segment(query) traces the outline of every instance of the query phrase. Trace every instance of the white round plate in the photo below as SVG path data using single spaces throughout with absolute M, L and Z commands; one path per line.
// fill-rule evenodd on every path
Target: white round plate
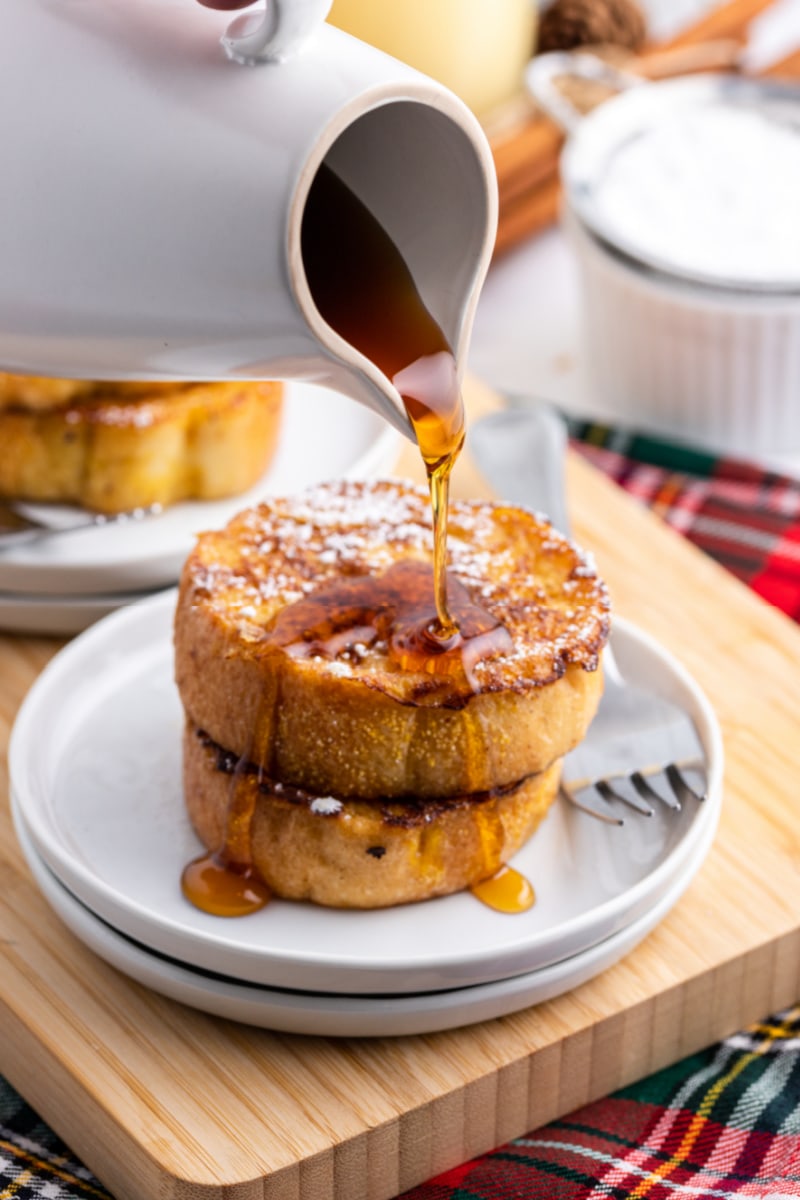
M 90 625 L 120 608 L 151 597 L 152 592 L 121 592 L 106 595 L 48 596 L 17 594 L 0 594 L 0 629 L 10 632 L 40 635 L 70 636 L 86 629 Z
M 239 511 L 269 495 L 291 494 L 328 478 L 372 478 L 392 469 L 403 437 L 371 410 L 336 392 L 303 383 L 285 384 L 285 403 L 279 444 L 272 462 L 262 479 L 244 494 L 219 501 L 187 502 L 168 507 L 163 513 L 118 525 L 110 524 L 0 551 L 0 592 L 59 596 L 154 590 L 175 583 L 197 532 L 222 526 Z M 84 513 L 62 506 L 26 505 L 26 511 L 56 527 Z
M 49 904 L 73 933 L 96 954 L 128 976 L 170 998 L 216 1016 L 282 1032 L 332 1037 L 372 1037 L 418 1035 L 451 1029 L 503 1016 L 551 999 L 585 983 L 623 958 L 663 919 L 682 894 L 707 853 L 714 835 L 714 825 L 707 824 L 691 855 L 686 870 L 649 910 L 618 932 L 578 954 L 539 970 L 482 985 L 424 993 L 374 996 L 332 994 L 271 988 L 203 971 L 151 951 L 101 920 L 66 889 L 36 852 L 17 815 L 23 851 L 35 879 Z
M 614 644 L 622 670 L 684 704 L 694 717 L 709 761 L 709 800 L 675 812 L 664 809 L 650 818 L 630 817 L 623 827 L 606 825 L 566 804 L 556 803 L 540 829 L 513 862 L 534 884 L 538 901 L 528 913 L 504 915 L 488 909 L 468 893 L 386 910 L 344 911 L 276 900 L 262 911 L 243 918 L 223 919 L 198 911 L 182 897 L 179 882 L 183 865 L 203 851 L 184 813 L 179 755 L 184 716 L 174 684 L 171 636 L 174 596 L 164 595 L 108 617 L 61 651 L 36 681 L 18 713 L 10 748 L 10 780 L 17 808 L 40 854 L 61 881 L 85 904 L 121 932 L 162 953 L 204 969 L 266 985 L 329 992 L 366 993 L 420 992 L 479 984 L 531 971 L 579 952 L 612 935 L 648 911 L 677 880 L 688 877 L 693 849 L 716 823 L 721 801 L 722 746 L 716 719 L 698 687 L 663 649 L 626 622 L 617 621 Z

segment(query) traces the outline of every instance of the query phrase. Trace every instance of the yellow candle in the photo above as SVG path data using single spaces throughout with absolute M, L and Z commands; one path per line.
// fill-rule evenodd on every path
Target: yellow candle
M 334 0 L 328 21 L 438 80 L 462 98 L 478 116 L 483 116 L 512 97 L 520 89 L 524 67 L 533 53 L 536 18 L 536 0 Z

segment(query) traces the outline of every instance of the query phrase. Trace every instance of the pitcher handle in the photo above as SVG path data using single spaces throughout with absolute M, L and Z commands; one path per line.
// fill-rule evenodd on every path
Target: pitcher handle
M 572 77 L 602 83 L 620 90 L 625 90 L 633 86 L 642 84 L 642 78 L 612 65 L 592 54 L 568 52 L 551 52 L 534 57 L 526 70 L 525 81 L 530 94 L 543 111 L 567 134 L 573 133 L 584 116 L 554 84 L 557 77 Z
M 247 65 L 263 62 L 280 62 L 294 55 L 319 25 L 325 20 L 332 5 L 332 0 L 267 0 L 265 11 L 242 15 L 232 22 L 221 41 L 225 51 L 233 61 Z

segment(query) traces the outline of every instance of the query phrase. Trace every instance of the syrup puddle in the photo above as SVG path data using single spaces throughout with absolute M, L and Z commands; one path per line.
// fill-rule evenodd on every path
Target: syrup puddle
M 253 868 L 245 867 L 241 872 L 225 866 L 216 854 L 210 853 L 191 861 L 184 870 L 181 879 L 181 888 L 184 895 L 195 907 L 214 916 L 227 917 L 244 916 L 264 908 L 270 900 L 270 891 Z
M 215 916 L 230 918 L 243 916 L 262 910 L 271 900 L 271 892 L 252 868 L 237 871 L 225 866 L 216 854 L 209 853 L 189 862 L 181 876 L 181 889 L 187 900 L 200 910 Z M 535 890 L 528 880 L 512 867 L 504 866 L 494 875 L 469 889 L 472 895 L 487 907 L 504 914 L 515 914 L 530 910 L 536 902 Z
M 536 899 L 534 888 L 528 880 L 512 867 L 504 866 L 490 878 L 474 886 L 470 890 L 475 897 L 489 907 L 499 912 L 511 914 L 528 911 L 535 903 Z

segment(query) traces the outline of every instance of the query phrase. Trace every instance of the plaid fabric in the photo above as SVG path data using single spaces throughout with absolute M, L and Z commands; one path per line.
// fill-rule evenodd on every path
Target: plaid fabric
M 403 1200 L 643 1200 L 719 1200 L 736 1195 L 772 1200 L 800 1197 L 800 1011 L 799 1007 L 779 1014 L 609 1097 L 438 1177 L 404 1195 Z M 9 1086 L 0 1079 L 0 1200 L 107 1200 L 108 1194 Z
M 733 1194 L 772 1200 L 800 1197 L 800 1012 L 800 1007 L 778 1015 L 706 1051 L 407 1192 L 402 1200 L 720 1200 Z M 573 447 L 775 606 L 800 620 L 800 484 L 781 476 L 640 436 L 572 422 Z M 0 1078 L 0 1200 L 108 1200 L 108 1193 L 7 1084 Z
M 11 1087 L 0 1077 L 0 1200 L 83 1200 L 107 1200 L 108 1194 L 100 1185 L 89 1170 L 79 1161 Z
M 736 1195 L 775 1200 L 800 1196 L 800 1009 L 795 1007 L 604 1100 L 588 1106 L 405 1194 L 403 1200 L 645 1200 L 715 1200 Z
M 574 421 L 569 424 L 573 447 L 628 491 L 764 598 L 793 618 L 800 621 L 800 482 L 738 461 L 713 456 L 632 433 Z

